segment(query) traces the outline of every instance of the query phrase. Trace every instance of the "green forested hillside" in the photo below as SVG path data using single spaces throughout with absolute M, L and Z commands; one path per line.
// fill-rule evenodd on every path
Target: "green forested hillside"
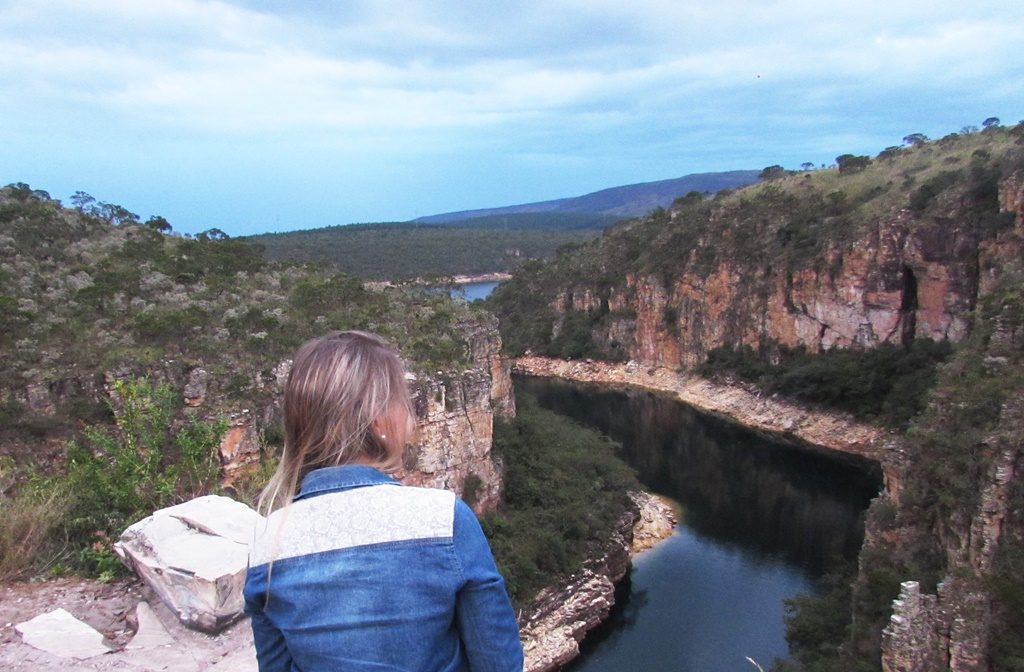
M 369 292 L 353 276 L 285 264 L 267 264 L 256 245 L 222 236 L 181 237 L 135 223 L 117 226 L 72 209 L 25 187 L 0 189 L 0 317 L 1 321 L 0 392 L 6 420 L 3 432 L 27 431 L 36 421 L 24 389 L 51 388 L 68 408 L 65 417 L 92 413 L 79 380 L 90 380 L 107 369 L 162 366 L 172 359 L 177 368 L 201 361 L 238 398 L 262 388 L 260 374 L 290 353 L 303 340 L 331 328 L 363 328 L 377 331 L 401 344 L 413 365 L 433 369 L 461 361 L 465 349 L 455 323 L 470 316 L 471 308 L 449 301 L 446 296 L 390 290 Z
M 539 213 L 481 217 L 450 224 L 398 223 L 357 224 L 283 233 L 254 236 L 247 239 L 264 247 L 267 259 L 322 263 L 339 270 L 365 279 L 394 280 L 432 276 L 475 275 L 510 271 L 530 259 L 550 257 L 559 246 L 590 240 L 616 220 L 610 216 L 572 213 L 556 214 Z

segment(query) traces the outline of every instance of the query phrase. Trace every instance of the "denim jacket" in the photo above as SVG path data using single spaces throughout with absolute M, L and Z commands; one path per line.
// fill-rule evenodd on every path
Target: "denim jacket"
M 520 672 L 524 663 L 515 617 L 486 540 L 474 514 L 466 504 L 448 491 L 404 486 L 379 471 L 361 464 L 317 469 L 306 476 L 292 504 L 272 514 L 250 549 L 250 564 L 244 588 L 245 610 L 251 617 L 260 672 L 331 671 Z

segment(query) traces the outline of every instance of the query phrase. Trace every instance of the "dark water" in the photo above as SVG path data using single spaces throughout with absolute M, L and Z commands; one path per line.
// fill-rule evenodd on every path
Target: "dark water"
M 879 476 L 866 464 L 854 464 L 768 441 L 747 430 L 703 414 L 667 396 L 637 390 L 619 391 L 546 379 L 522 377 L 516 379 L 516 389 L 534 394 L 544 406 L 601 430 L 622 444 L 622 457 L 636 469 L 646 488 L 677 500 L 683 513 L 675 535 L 636 560 L 629 582 L 620 589 L 619 606 L 608 622 L 585 640 L 583 656 L 569 667 L 574 672 L 598 672 L 628 670 L 674 670 L 700 672 L 755 670 L 748 656 L 767 668 L 774 659 L 789 655 L 784 636 L 784 599 L 814 591 L 814 580 L 842 558 L 855 558 L 863 535 L 862 513 L 879 488 Z

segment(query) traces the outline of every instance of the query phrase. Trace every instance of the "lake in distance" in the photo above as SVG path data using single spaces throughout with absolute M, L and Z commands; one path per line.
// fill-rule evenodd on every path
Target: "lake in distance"
M 480 282 L 473 282 L 455 285 L 451 288 L 450 292 L 453 298 L 462 298 L 469 302 L 479 299 L 483 299 L 487 297 L 499 283 L 498 281 L 482 281 Z
M 788 657 L 784 623 L 785 599 L 815 591 L 815 580 L 843 559 L 854 559 L 862 542 L 864 510 L 881 485 L 877 468 L 769 441 L 741 427 L 700 412 L 666 395 L 633 389 L 614 389 L 550 379 L 516 376 L 516 391 L 534 394 L 541 405 L 604 432 L 622 445 L 620 456 L 635 469 L 644 488 L 675 500 L 681 508 L 680 523 L 674 535 L 635 560 L 630 576 L 617 591 L 617 605 L 608 621 L 585 638 L 580 658 L 564 668 L 573 672 L 654 671 L 722 672 L 757 671 L 747 656 L 767 670 L 775 659 Z

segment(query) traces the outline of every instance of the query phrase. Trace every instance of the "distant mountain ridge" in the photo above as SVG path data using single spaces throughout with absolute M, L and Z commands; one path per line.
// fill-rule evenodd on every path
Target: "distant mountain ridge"
M 678 178 L 608 188 L 579 196 L 517 205 L 443 213 L 421 217 L 412 221 L 424 223 L 445 223 L 489 216 L 526 213 L 553 213 L 557 212 L 601 214 L 625 218 L 639 216 L 659 207 L 666 207 L 672 204 L 673 200 L 692 191 L 705 192 L 716 192 L 723 189 L 743 187 L 759 180 L 760 170 L 737 170 L 724 172 L 691 174 Z

